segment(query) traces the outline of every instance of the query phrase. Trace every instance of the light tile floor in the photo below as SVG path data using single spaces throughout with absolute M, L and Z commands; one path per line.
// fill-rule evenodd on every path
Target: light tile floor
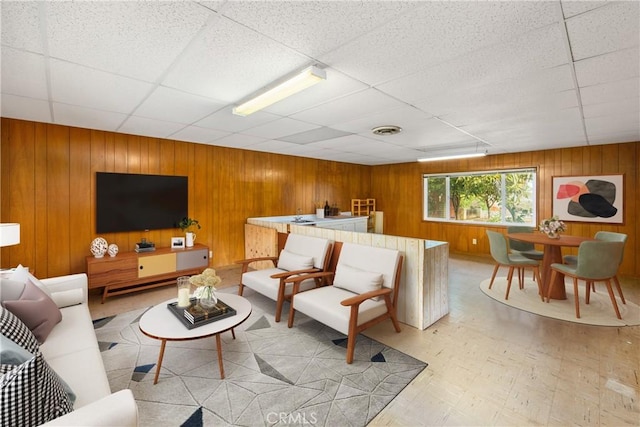
M 493 264 L 485 258 L 452 256 L 450 260 L 450 314 L 424 331 L 405 326 L 399 335 L 385 322 L 370 329 L 367 335 L 426 362 L 430 365 L 386 407 L 370 424 L 377 426 L 475 426 L 496 425 L 513 426 L 536 425 L 567 426 L 640 426 L 640 327 L 617 328 L 588 326 L 546 318 L 511 308 L 484 295 L 479 289 L 479 283 L 491 275 Z M 91 316 L 98 318 L 158 303 L 173 297 L 176 292 L 172 286 L 128 295 L 109 298 L 105 304 L 100 304 L 100 294 L 91 294 L 90 301 Z M 640 303 L 640 279 L 622 279 L 625 297 L 636 304 Z M 238 268 L 217 269 L 225 287 L 238 284 L 239 272 Z

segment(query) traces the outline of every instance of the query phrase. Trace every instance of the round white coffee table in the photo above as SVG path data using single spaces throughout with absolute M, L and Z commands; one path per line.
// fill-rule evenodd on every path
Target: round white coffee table
M 235 340 L 233 328 L 245 321 L 251 313 L 252 309 L 250 302 L 245 298 L 234 294 L 218 293 L 218 297 L 225 303 L 237 311 L 235 315 L 197 327 L 189 330 L 171 311 L 166 305 L 176 301 L 176 299 L 166 301 L 153 307 L 143 314 L 139 322 L 139 327 L 142 333 L 152 338 L 161 340 L 161 346 L 153 384 L 157 384 L 167 341 L 180 341 L 201 339 L 215 335 L 220 374 L 221 378 L 224 378 L 224 373 L 221 344 L 220 334 L 231 329 Z

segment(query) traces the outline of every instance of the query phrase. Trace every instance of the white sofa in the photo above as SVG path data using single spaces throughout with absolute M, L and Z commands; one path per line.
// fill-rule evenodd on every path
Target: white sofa
M 40 350 L 45 360 L 53 369 L 70 387 L 76 395 L 73 411 L 45 424 L 51 426 L 138 426 L 138 409 L 131 390 L 123 390 L 112 394 L 103 363 L 88 306 L 88 283 L 86 274 L 71 275 L 39 280 L 51 293 L 51 297 L 61 309 L 62 319 L 53 329 L 44 342 L 40 346 Z

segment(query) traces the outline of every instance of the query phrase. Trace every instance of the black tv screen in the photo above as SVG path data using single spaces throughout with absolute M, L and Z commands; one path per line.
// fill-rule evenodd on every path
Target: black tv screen
M 180 221 L 187 216 L 188 206 L 188 178 L 184 176 L 149 175 L 140 174 L 96 172 L 96 223 L 97 233 L 123 232 L 132 231 L 177 228 Z

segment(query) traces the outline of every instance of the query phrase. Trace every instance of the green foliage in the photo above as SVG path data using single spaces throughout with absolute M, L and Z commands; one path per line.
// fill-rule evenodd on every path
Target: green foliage
M 191 232 L 191 227 L 197 227 L 197 230 L 201 228 L 199 221 L 191 218 L 185 217 L 179 222 L 178 227 L 184 232 Z

